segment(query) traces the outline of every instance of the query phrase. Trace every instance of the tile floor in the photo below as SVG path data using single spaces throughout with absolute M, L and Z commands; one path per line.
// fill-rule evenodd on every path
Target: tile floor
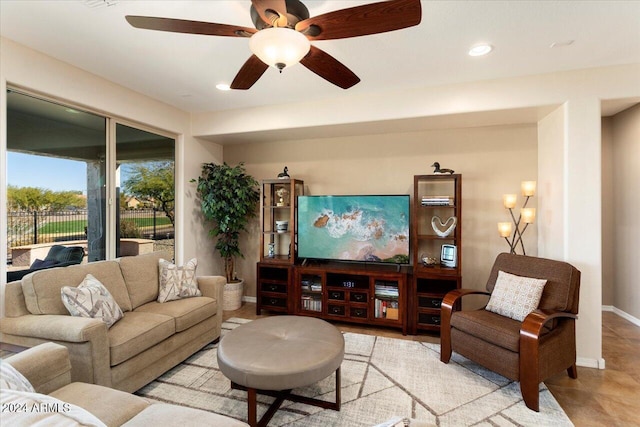
M 545 382 L 576 427 L 621 427 L 640 426 L 640 327 L 611 312 L 603 312 L 603 355 L 606 365 L 605 370 L 578 367 L 578 380 L 571 380 L 566 373 L 560 374 Z M 396 330 L 344 323 L 335 325 L 344 331 L 439 343 L 439 337 L 432 335 L 402 336 L 401 332 Z M 235 317 L 254 319 L 268 315 L 264 310 L 262 316 L 256 316 L 254 303 L 243 303 L 242 307 L 235 311 L 224 311 L 224 319 Z

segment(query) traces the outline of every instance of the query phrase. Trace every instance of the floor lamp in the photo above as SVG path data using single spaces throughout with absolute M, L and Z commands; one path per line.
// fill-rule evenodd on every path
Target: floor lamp
M 534 196 L 536 188 L 536 181 L 522 181 L 521 186 L 522 195 L 526 197 L 517 220 L 513 211 L 517 203 L 517 194 L 503 194 L 503 201 L 504 207 L 509 210 L 512 222 L 498 222 L 498 229 L 500 236 L 504 238 L 509 245 L 511 254 L 516 254 L 519 245 L 524 256 L 526 254 L 522 237 L 529 224 L 533 223 L 535 219 L 535 208 L 526 208 L 530 198 Z

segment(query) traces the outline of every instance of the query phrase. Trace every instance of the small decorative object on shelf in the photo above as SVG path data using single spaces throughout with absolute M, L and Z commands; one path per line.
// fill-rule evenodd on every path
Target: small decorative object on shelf
M 435 257 L 431 256 L 427 254 L 422 254 L 421 257 L 422 264 L 426 267 L 433 267 L 439 264 L 439 259 Z
M 278 174 L 277 178 L 282 179 L 290 179 L 290 177 L 288 174 L 288 168 L 289 167 L 285 166 L 283 172 Z
M 276 232 L 279 233 L 283 233 L 287 231 L 288 229 L 288 220 L 281 220 L 279 221 L 275 221 L 276 223 Z
M 448 237 L 454 230 L 457 224 L 457 219 L 455 216 L 449 217 L 444 223 L 439 216 L 436 215 L 432 217 L 431 224 L 433 229 L 437 236 L 442 237 Z
M 288 206 L 289 196 L 289 190 L 283 187 L 282 187 L 277 190 L 276 189 L 276 194 L 279 198 L 279 199 L 276 205 L 279 206 Z
M 518 245 L 520 245 L 523 255 L 527 255 L 526 254 L 522 237 L 528 225 L 535 221 L 535 208 L 526 208 L 529 199 L 535 195 L 536 185 L 536 181 L 522 181 L 521 186 L 522 195 L 526 197 L 517 220 L 512 210 L 516 207 L 517 201 L 517 194 L 507 194 L 503 195 L 503 203 L 505 208 L 508 209 L 513 222 L 498 222 L 498 230 L 501 237 L 505 238 L 510 247 L 510 253 L 516 254 Z M 525 226 L 520 227 L 521 223 Z
M 273 258 L 275 255 L 275 243 L 269 243 L 268 246 L 268 257 Z
M 434 174 L 453 174 L 454 172 L 454 170 L 445 168 L 441 168 L 439 162 L 435 162 L 430 166 L 433 167 L 434 167 Z

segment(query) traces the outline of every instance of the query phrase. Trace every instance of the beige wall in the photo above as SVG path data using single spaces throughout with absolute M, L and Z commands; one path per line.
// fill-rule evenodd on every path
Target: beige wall
M 0 38 L 2 57 L 0 64 L 0 164 L 2 172 L 0 178 L 0 259 L 6 259 L 6 175 L 5 171 L 6 157 L 6 90 L 8 86 L 22 88 L 68 103 L 116 118 L 124 118 L 131 122 L 168 132 L 176 136 L 176 180 L 177 214 L 176 233 L 185 238 L 176 241 L 176 258 L 178 262 L 198 255 L 199 261 L 199 274 L 214 274 L 222 271 L 219 259 L 215 256 L 211 239 L 207 236 L 199 211 L 199 204 L 195 201 L 194 186 L 189 181 L 199 175 L 201 162 L 222 160 L 222 149 L 220 145 L 191 136 L 191 118 L 189 114 L 176 108 L 145 96 L 4 38 Z M 6 263 L 0 263 L 0 284 L 6 281 Z
M 509 220 L 508 211 L 502 207 L 502 193 L 519 193 L 521 180 L 537 180 L 537 131 L 535 125 L 512 125 L 461 129 L 439 130 L 351 137 L 342 137 L 226 146 L 224 152 L 225 161 L 231 165 L 244 161 L 249 173 L 258 179 L 273 178 L 287 165 L 291 176 L 305 181 L 306 194 L 412 194 L 413 175 L 430 173 L 434 170 L 429 166 L 435 161 L 462 174 L 463 211 L 462 216 L 463 286 L 483 289 L 493 261 L 498 253 L 508 250 L 508 245 L 497 233 L 497 222 Z M 259 226 L 257 218 L 252 224 L 250 233 L 242 238 L 242 247 L 246 258 L 240 262 L 238 273 L 247 280 L 246 295 L 255 296 L 255 265 L 259 257 Z M 528 254 L 537 254 L 537 235 L 535 226 L 527 229 L 524 240 Z M 536 207 L 535 197 L 528 206 Z
M 640 104 L 614 116 L 612 120 L 613 160 L 612 159 L 613 197 L 612 204 L 615 208 L 612 217 L 612 221 L 615 225 L 613 231 L 613 259 L 614 305 L 617 309 L 640 320 L 640 288 L 639 284 L 640 270 L 640 200 L 638 193 L 640 186 Z
M 602 119 L 602 196 L 603 200 L 602 207 L 602 267 L 602 304 L 605 306 L 613 306 L 615 302 L 614 299 L 614 243 L 615 237 L 614 232 L 615 228 L 614 224 L 615 216 L 614 186 L 613 167 L 613 120 L 610 116 Z

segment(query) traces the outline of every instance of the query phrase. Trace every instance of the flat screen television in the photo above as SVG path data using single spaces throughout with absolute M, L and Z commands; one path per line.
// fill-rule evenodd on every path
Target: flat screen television
M 302 259 L 329 260 L 400 264 L 409 264 L 409 195 L 341 195 L 337 196 L 299 196 L 297 217 L 298 233 L 298 257 Z

